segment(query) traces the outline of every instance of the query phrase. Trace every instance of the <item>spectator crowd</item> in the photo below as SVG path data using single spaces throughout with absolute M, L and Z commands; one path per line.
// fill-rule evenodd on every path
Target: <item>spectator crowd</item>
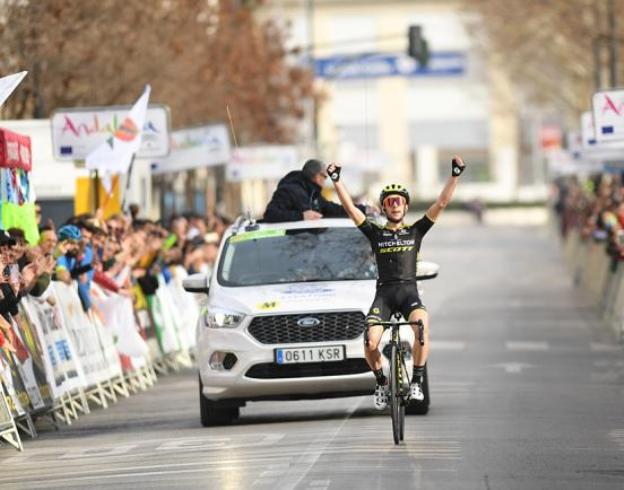
M 53 222 L 41 223 L 41 208 L 36 206 L 40 238 L 37 244 L 27 244 L 24 233 L 19 227 L 0 231 L 0 347 L 11 348 L 10 318 L 19 315 L 18 304 L 27 294 L 45 300 L 51 282 L 60 281 L 76 287 L 83 309 L 90 314 L 102 316 L 91 296 L 93 283 L 103 290 L 129 297 L 137 307 L 158 290 L 159 284 L 157 276 L 161 274 L 168 281 L 171 277 L 171 270 L 176 266 L 181 266 L 190 274 L 199 272 L 210 274 L 214 266 L 221 237 L 229 224 L 228 220 L 218 215 L 202 216 L 195 214 L 174 216 L 167 224 L 140 218 L 137 207 L 131 206 L 129 214 L 118 214 L 103 220 L 100 212 L 75 216 L 58 227 Z M 55 301 L 50 294 L 48 301 Z
M 554 184 L 554 208 L 559 218 L 561 236 L 565 238 L 573 230 L 577 230 L 582 240 L 591 240 L 604 243 L 606 252 L 612 257 L 614 264 L 618 261 L 624 259 L 624 174 L 605 174 L 594 174 L 583 181 L 576 176 L 559 177 Z

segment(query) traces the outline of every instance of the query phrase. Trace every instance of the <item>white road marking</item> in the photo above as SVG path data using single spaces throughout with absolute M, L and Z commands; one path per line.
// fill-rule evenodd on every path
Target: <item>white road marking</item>
M 295 478 L 294 482 L 288 484 L 282 488 L 294 489 L 309 472 L 328 446 L 342 429 L 365 398 L 361 398 L 358 402 L 354 404 L 351 410 L 341 423 L 336 426 L 330 437 L 323 436 L 317 439 L 316 444 L 312 443 L 311 447 L 307 450 L 304 453 L 294 464 L 298 466 L 303 463 L 304 467 L 302 469 L 298 468 L 296 470 L 300 474 L 298 478 L 292 474 L 295 470 L 295 467 L 284 475 L 284 480 L 288 481 Z
M 310 480 L 308 487 L 312 489 L 319 490 L 326 490 L 331 484 L 331 480 L 312 480 L 311 482 Z
M 55 446 L 47 448 L 31 448 L 27 451 L 10 456 L 2 460 L 3 465 L 13 465 L 18 466 L 36 464 L 33 460 L 37 459 L 36 463 L 40 464 L 44 461 L 55 461 L 59 459 L 90 458 L 97 458 L 100 462 L 104 459 L 114 459 L 121 456 L 125 459 L 129 452 L 138 449 L 144 452 L 132 452 L 129 456 L 136 457 L 153 455 L 153 450 L 177 452 L 201 450 L 216 450 L 227 446 L 229 450 L 242 448 L 263 447 L 271 448 L 284 437 L 285 433 L 276 433 L 270 434 L 260 433 L 247 435 L 243 437 L 216 437 L 212 436 L 152 439 L 139 442 L 141 444 L 96 446 L 77 450 Z M 313 435 L 318 437 L 318 431 Z
M 614 441 L 617 445 L 620 451 L 624 451 L 624 429 L 618 429 L 610 432 L 609 435 Z
M 272 446 L 281 440 L 286 435 L 280 432 L 275 434 L 268 434 L 258 441 L 235 441 L 232 437 L 216 438 L 185 438 L 172 440 L 164 443 L 157 447 L 156 450 L 161 451 L 183 450 L 194 449 L 215 449 L 228 447 L 228 450 L 241 447 L 247 448 L 259 446 Z
M 547 351 L 551 348 L 548 342 L 540 341 L 509 341 L 505 343 L 505 349 L 512 351 Z
M 533 367 L 532 365 L 524 363 L 510 363 L 501 363 L 492 366 L 498 368 L 503 368 L 507 374 L 515 374 L 522 373 L 523 370 L 527 368 Z
M 591 351 L 596 352 L 618 352 L 622 351 L 622 347 L 618 345 L 614 344 L 607 344 L 603 343 L 591 342 L 590 345 Z
M 114 456 L 125 455 L 134 449 L 138 448 L 138 445 L 122 445 L 120 446 L 108 447 L 100 448 L 96 447 L 92 448 L 75 449 L 65 453 L 58 458 L 61 459 L 70 459 L 91 458 L 95 457 L 99 459 L 110 456 Z

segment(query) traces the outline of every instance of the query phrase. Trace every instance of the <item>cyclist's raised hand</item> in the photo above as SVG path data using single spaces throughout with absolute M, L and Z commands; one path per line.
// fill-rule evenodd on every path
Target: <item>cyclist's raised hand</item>
M 327 168 L 327 173 L 330 178 L 333 182 L 338 182 L 340 178 L 340 174 L 341 168 L 340 166 L 334 163 L 331 163 Z
M 464 171 L 466 166 L 460 156 L 456 155 L 455 155 L 451 162 L 452 170 L 452 176 L 455 177 L 459 177 L 463 171 Z

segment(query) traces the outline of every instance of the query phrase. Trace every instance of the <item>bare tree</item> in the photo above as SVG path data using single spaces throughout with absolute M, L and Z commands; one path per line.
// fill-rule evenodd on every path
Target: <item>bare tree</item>
M 152 0 L 148 2 L 121 0 L 4 0 L 0 5 L 0 75 L 26 69 L 31 74 L 3 108 L 3 115 L 8 118 L 47 117 L 56 107 L 126 104 L 133 102 L 145 83 L 153 85 L 152 101 L 168 104 L 172 110 L 174 125 L 178 127 L 225 119 L 227 104 L 236 118 L 241 142 L 287 142 L 292 139 L 296 123 L 303 118 L 304 99 L 314 96 L 311 72 L 290 63 L 283 46 L 286 34 L 270 22 L 259 24 L 253 10 L 262 2 L 227 0 Z
M 596 69 L 595 54 L 601 55 L 607 35 L 607 0 L 461 0 L 466 10 L 478 14 L 471 24 L 471 31 L 487 53 L 491 61 L 507 72 L 513 81 L 519 94 L 544 106 L 548 106 L 570 120 L 576 121 L 579 114 L 590 107 L 590 98 L 595 88 Z M 615 10 L 621 25 L 624 20 L 624 6 Z M 613 0 L 618 4 L 622 0 Z

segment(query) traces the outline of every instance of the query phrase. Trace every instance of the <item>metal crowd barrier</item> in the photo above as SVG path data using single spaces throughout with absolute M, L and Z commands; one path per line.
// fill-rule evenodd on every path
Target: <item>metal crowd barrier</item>
M 23 449 L 20 433 L 36 439 L 35 420 L 46 420 L 57 430 L 60 424 L 71 425 L 74 420 L 96 408 L 105 409 L 122 398 L 144 391 L 155 385 L 158 376 L 193 366 L 194 330 L 199 308 L 194 306 L 194 299 L 181 289 L 185 271 L 180 268 L 174 272 L 174 279 L 166 283 L 163 275 L 159 277 L 160 286 L 156 296 L 149 302 L 148 310 L 136 312 L 126 303 L 126 318 L 120 317 L 118 313 L 126 300 L 119 296 L 107 305 L 102 291 L 92 290 L 95 295 L 100 294 L 101 308 L 110 308 L 103 321 L 91 312 L 87 315 L 81 307 L 76 285 L 67 285 L 56 282 L 52 284 L 44 299 L 25 297 L 20 305 L 20 313 L 11 324 L 11 341 L 17 348 L 0 350 L 0 447 L 4 442 L 19 450 Z M 144 336 L 136 334 L 140 328 Z
M 570 230 L 562 243 L 563 258 L 575 285 L 580 288 L 586 293 L 597 310 L 601 318 L 614 334 L 618 342 L 624 341 L 624 263 L 614 259 L 607 253 L 605 241 L 594 241 L 591 237 L 583 241 L 578 230 Z

